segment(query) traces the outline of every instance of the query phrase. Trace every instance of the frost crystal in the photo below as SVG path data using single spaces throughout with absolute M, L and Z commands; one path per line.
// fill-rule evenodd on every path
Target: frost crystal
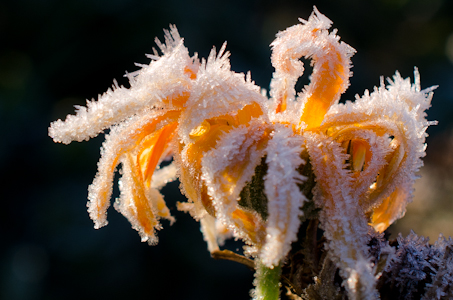
M 452 250 L 453 242 L 451 238 L 447 239 L 441 235 L 438 240 L 434 245 L 430 245 L 427 238 L 420 237 L 412 232 L 405 238 L 399 235 L 396 254 L 392 258 L 390 263 L 385 269 L 379 281 L 378 285 L 382 286 L 381 291 L 381 296 L 387 296 L 392 295 L 392 299 L 419 299 L 422 294 L 421 299 L 452 299 L 453 295 L 453 259 Z
M 174 25 L 165 34 L 165 43 L 155 40 L 163 55 L 148 55 L 153 60 L 136 72 L 127 74 L 131 88 L 120 87 L 117 83 L 96 101 L 87 101 L 87 107 L 78 107 L 76 114 L 52 123 L 48 131 L 54 141 L 64 143 L 86 140 L 109 128 L 101 153 L 97 174 L 89 189 L 88 211 L 97 229 L 107 224 L 106 214 L 112 191 L 114 173 L 121 164 L 120 197 L 113 206 L 128 219 L 145 242 L 157 243 L 156 230 L 162 229 L 161 218 L 174 221 L 159 189 L 177 177 L 189 202 L 177 204 L 180 210 L 187 211 L 199 222 L 210 252 L 217 252 L 224 239 L 233 236 L 248 244 L 248 254 L 254 257 L 259 267 L 271 270 L 280 267 L 297 240 L 302 221 L 318 217 L 326 239 L 327 261 L 339 268 L 349 299 L 378 299 L 377 279 L 390 281 L 400 289 L 400 294 L 409 297 L 419 288 L 418 283 L 431 278 L 427 285 L 427 294 L 437 299 L 448 294 L 452 279 L 451 254 L 451 240 L 440 239 L 435 247 L 428 247 L 425 242 L 412 236 L 399 240 L 400 246 L 394 258 L 390 245 L 380 242 L 372 249 L 369 245 L 393 222 L 404 215 L 406 206 L 410 201 L 415 174 L 422 164 L 425 148 L 426 128 L 436 122 L 427 122 L 425 112 L 430 106 L 433 88 L 421 90 L 419 74 L 415 68 L 415 84 L 397 74 L 392 79 L 351 102 L 339 104 L 340 95 L 348 89 L 352 56 L 356 50 L 341 41 L 336 30 L 328 31 L 333 23 L 315 8 L 310 18 L 279 33 L 272 45 L 272 63 L 275 69 L 270 87 L 270 101 L 252 80 L 250 73 L 246 75 L 232 72 L 225 43 L 217 53 L 213 48 L 208 58 L 199 60 L 197 54 L 191 57 Z M 295 84 L 304 71 L 301 56 L 312 60 L 313 70 L 310 84 L 296 95 Z M 170 165 L 160 168 L 161 162 L 172 160 Z M 382 261 L 381 257 L 392 257 L 393 266 L 389 267 L 390 258 Z M 448 261 L 447 266 L 442 266 L 439 261 Z M 261 298 L 258 289 L 253 294 Z

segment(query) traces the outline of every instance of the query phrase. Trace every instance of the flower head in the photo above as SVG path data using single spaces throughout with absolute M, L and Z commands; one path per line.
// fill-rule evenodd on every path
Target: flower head
M 339 103 L 340 96 L 349 86 L 351 58 L 356 50 L 339 40 L 336 31 L 328 32 L 332 22 L 316 9 L 309 19 L 278 33 L 272 45 L 272 63 L 275 68 L 269 100 L 251 80 L 251 76 L 232 72 L 224 44 L 217 54 L 214 48 L 206 60 L 190 55 L 174 26 L 166 32 L 164 44 L 156 41 L 163 55 L 151 54 L 152 63 L 129 75 L 130 88 L 115 86 L 96 101 L 87 102 L 87 108 L 79 107 L 76 116 L 68 116 L 66 121 L 59 120 L 51 124 L 49 135 L 57 142 L 67 143 L 89 139 L 105 129 L 110 128 L 102 148 L 97 174 L 89 190 L 88 209 L 97 229 L 107 224 L 106 218 L 115 170 L 121 164 L 120 197 L 115 203 L 115 208 L 128 218 L 143 240 L 153 244 L 157 242 L 155 230 L 162 228 L 158 220 L 163 218 L 174 221 L 158 189 L 178 177 L 189 202 L 179 204 L 179 209 L 188 211 L 199 221 L 210 251 L 218 250 L 218 241 L 232 234 L 249 244 L 248 252 L 269 269 L 278 266 L 288 253 L 297 235 L 304 213 L 303 206 L 312 200 L 320 210 L 320 221 L 335 261 L 340 269 L 352 300 L 362 293 L 374 298 L 375 279 L 366 246 L 370 229 L 381 232 L 402 215 L 410 200 L 415 173 L 422 164 L 425 147 L 426 127 L 434 123 L 426 121 L 424 111 L 429 108 L 433 89 L 421 90 L 418 71 L 414 70 L 415 83 L 396 74 L 386 87 L 383 83 L 371 93 L 367 92 L 353 102 Z M 300 57 L 311 59 L 314 66 L 310 84 L 297 94 L 294 87 L 304 69 Z M 309 195 L 304 190 L 310 180 L 303 168 L 309 169 L 315 179 Z M 160 169 L 161 163 L 172 158 L 174 162 Z

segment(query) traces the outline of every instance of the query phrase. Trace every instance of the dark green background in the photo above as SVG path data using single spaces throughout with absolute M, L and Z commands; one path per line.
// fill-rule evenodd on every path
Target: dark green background
M 446 55 L 447 39 L 453 32 L 453 1 L 442 0 L 322 1 L 248 1 L 168 0 L 164 1 L 86 0 L 5 1 L 0 0 L 0 165 L 1 171 L 0 246 L 0 299 L 249 299 L 248 292 L 252 287 L 253 274 L 242 265 L 211 259 L 196 222 L 189 215 L 176 211 L 174 202 L 182 200 L 177 183 L 170 184 L 163 191 L 177 222 L 172 226 L 163 220 L 164 230 L 159 232 L 160 244 L 151 247 L 143 243 L 127 221 L 113 209 L 109 210 L 109 225 L 101 230 L 94 230 L 85 208 L 88 187 L 95 173 L 102 136 L 85 143 L 74 143 L 68 146 L 54 144 L 46 134 L 49 123 L 74 111 L 73 106 L 104 92 L 116 78 L 120 84 L 128 84 L 123 73 L 136 70 L 133 62 L 148 63 L 145 53 L 151 53 L 155 36 L 162 38 L 162 28 L 168 28 L 168 24 L 176 24 L 190 52 L 206 57 L 213 45 L 219 48 L 225 40 L 231 53 L 232 69 L 238 72 L 251 70 L 253 79 L 261 86 L 267 88 L 273 71 L 270 61 L 270 44 L 278 31 L 297 23 L 298 16 L 307 19 L 314 5 L 332 20 L 342 39 L 356 49 L 351 87 L 341 99 L 353 99 L 354 95 L 379 84 L 379 76 L 392 76 L 397 69 L 404 77 L 412 76 L 414 65 L 419 67 L 423 87 L 439 84 L 428 119 L 437 119 L 441 125 L 428 129 L 432 139 L 449 135 L 453 124 L 453 66 Z M 428 147 L 428 156 L 436 157 L 442 143 L 437 147 Z M 241 248 L 239 243 L 229 242 L 230 249 Z

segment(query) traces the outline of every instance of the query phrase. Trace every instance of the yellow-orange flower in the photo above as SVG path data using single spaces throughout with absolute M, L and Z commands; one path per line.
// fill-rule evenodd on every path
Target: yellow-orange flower
M 77 115 L 50 124 L 49 135 L 57 142 L 67 143 L 89 139 L 105 129 L 111 128 L 102 147 L 97 175 L 89 189 L 88 209 L 97 229 L 107 224 L 106 216 L 116 167 L 121 163 L 120 197 L 115 203 L 115 208 L 127 217 L 145 242 L 157 243 L 155 230 L 161 228 L 159 220 L 163 218 L 174 221 L 159 189 L 168 182 L 179 178 L 189 202 L 179 204 L 179 209 L 188 211 L 199 221 L 211 252 L 218 249 L 218 241 L 230 234 L 245 241 L 249 245 L 248 252 L 269 268 L 279 265 L 288 253 L 297 235 L 303 213 L 302 206 L 309 201 L 300 189 L 307 179 L 298 169 L 310 163 L 317 181 L 313 191 L 313 200 L 320 209 L 320 219 L 333 259 L 341 269 L 351 300 L 361 293 L 368 299 L 374 299 L 375 275 L 367 254 L 368 232 L 374 230 L 381 232 L 402 215 L 411 199 L 411 189 L 425 149 L 426 127 L 434 123 L 426 121 L 424 112 L 430 105 L 433 89 L 421 90 L 417 69 L 414 84 L 397 73 L 386 87 L 383 83 L 371 93 L 367 92 L 353 102 L 339 103 L 340 96 L 349 86 L 351 58 L 355 50 L 339 40 L 336 31 L 328 32 L 332 22 L 315 9 L 309 19 L 278 33 L 272 45 L 272 63 L 275 68 L 269 100 L 251 80 L 251 76 L 232 72 L 224 45 L 217 54 L 214 49 L 206 60 L 190 57 L 175 27 L 165 34 L 165 44 L 158 42 L 163 55 L 151 55 L 152 61 L 149 66 L 128 75 L 131 85 L 129 89 L 117 85 L 99 98 L 78 109 Z M 304 70 L 300 57 L 311 59 L 314 66 L 310 84 L 297 94 L 294 87 Z M 241 195 L 254 180 L 260 188 L 252 192 L 262 195 L 263 200 L 245 204 Z M 167 166 L 160 168 L 161 163 L 171 158 L 175 160 Z

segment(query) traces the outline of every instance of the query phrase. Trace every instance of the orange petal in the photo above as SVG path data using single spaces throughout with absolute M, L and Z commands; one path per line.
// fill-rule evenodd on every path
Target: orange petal
M 143 142 L 137 156 L 138 163 L 140 167 L 141 178 L 144 182 L 146 187 L 150 188 L 152 176 L 164 152 L 168 147 L 168 143 L 172 138 L 178 124 L 176 121 L 165 126 L 153 134 L 147 139 Z
M 185 73 L 189 75 L 190 79 L 194 80 L 195 78 L 196 80 L 197 74 L 195 72 L 195 71 L 188 67 L 187 66 L 184 70 Z
M 261 161 L 265 148 L 270 137 L 270 130 L 262 121 L 257 120 L 250 122 L 248 127 L 240 127 L 230 130 L 228 134 L 225 134 L 213 149 L 205 154 L 202 160 L 203 177 L 215 208 L 216 216 L 223 223 L 231 228 L 235 228 L 235 234 L 239 237 L 259 246 L 263 245 L 266 233 L 264 229 L 264 222 L 257 213 L 246 210 L 239 206 L 238 199 L 241 191 L 248 181 L 253 177 L 256 167 Z
M 190 137 L 195 141 L 187 145 L 180 145 L 180 149 L 181 157 L 183 161 L 181 169 L 181 180 L 188 198 L 195 203 L 202 203 L 205 208 L 211 215 L 215 215 L 215 210 L 212 204 L 212 199 L 208 196 L 206 188 L 201 180 L 201 161 L 206 152 L 214 148 L 227 132 L 238 126 L 243 125 L 247 126 L 252 119 L 261 116 L 263 112 L 259 104 L 253 101 L 251 104 L 246 105 L 241 109 L 234 113 L 221 116 L 205 120 L 197 127 L 191 130 Z
M 286 110 L 287 108 L 287 95 L 285 92 L 285 94 L 281 96 L 278 100 L 278 102 L 276 108 L 276 113 L 280 113 Z
M 116 209 L 120 211 L 131 223 L 134 229 L 138 230 L 142 237 L 142 241 L 148 241 L 155 244 L 156 240 L 154 230 L 159 224 L 156 218 L 149 201 L 146 196 L 145 188 L 139 174 L 139 167 L 136 163 L 132 155 L 128 154 L 123 162 L 123 176 L 121 190 L 121 197 L 118 205 L 116 203 Z
M 199 136 L 196 142 L 180 148 L 184 162 L 181 168 L 181 180 L 183 184 L 185 192 L 190 200 L 196 203 L 202 203 L 205 208 L 211 215 L 216 215 L 209 196 L 207 195 L 207 191 L 201 180 L 201 161 L 205 152 L 213 148 L 224 133 L 232 128 L 230 126 L 222 124 L 215 124 L 213 125 L 209 125 L 209 129 L 201 136 Z
M 151 188 L 150 189 L 146 189 L 147 193 L 146 192 L 147 197 L 156 213 L 159 217 L 164 218 L 170 221 L 172 223 L 171 224 L 175 221 L 174 217 L 171 216 L 170 211 L 166 205 L 166 203 L 162 195 L 157 189 Z
M 355 192 L 355 197 L 359 199 L 360 205 L 365 212 L 369 212 L 373 208 L 380 204 L 384 198 L 388 197 L 395 187 L 392 182 L 398 174 L 398 170 L 404 155 L 404 148 L 403 144 L 397 145 L 396 141 L 401 139 L 402 134 L 396 131 L 392 132 L 390 127 L 371 125 L 369 121 L 363 123 L 349 124 L 340 121 L 336 126 L 334 121 L 330 120 L 329 122 L 320 127 L 317 131 L 326 131 L 331 138 L 342 145 L 344 153 L 348 154 L 349 168 L 351 172 L 348 179 L 352 188 Z M 394 135 L 393 143 L 388 136 L 389 133 Z M 329 125 L 332 127 L 326 129 Z
M 253 244 L 258 245 L 263 243 L 265 238 L 265 234 L 266 230 L 265 223 L 254 213 L 247 211 L 238 208 L 232 212 L 231 217 L 236 227 L 240 229 L 248 234 L 248 238 L 252 241 Z
M 336 45 L 330 44 L 326 44 L 323 49 L 324 53 L 320 58 L 315 54 L 312 58 L 315 64 L 310 85 L 307 89 L 309 95 L 306 100 L 303 113 L 300 120 L 307 125 L 306 129 L 310 129 L 319 126 L 322 122 L 324 117 L 331 105 L 335 103 L 346 89 L 349 76 L 349 61 L 345 61 L 345 57 L 341 55 Z
M 87 204 L 91 219 L 95 222 L 95 229 L 107 225 L 106 216 L 106 212 L 109 205 L 109 200 L 111 196 L 115 169 L 118 164 L 119 158 L 139 145 L 141 140 L 156 130 L 163 123 L 174 121 L 179 117 L 181 111 L 168 111 L 160 114 L 147 115 L 125 126 L 119 130 L 110 133 L 103 145 L 102 156 L 98 164 L 98 171 L 93 183 L 89 187 L 89 203 Z
M 176 108 L 181 109 L 182 109 L 189 98 L 190 97 L 190 93 L 188 92 L 183 92 L 179 95 L 171 95 L 163 100 L 164 103 L 167 104 L 172 104 L 170 105 Z
M 395 220 L 403 216 L 407 202 L 408 195 L 404 194 L 404 191 L 397 188 L 392 194 L 388 197 L 377 207 L 373 211 L 371 217 L 371 221 L 370 225 L 374 227 L 376 231 L 381 232 L 385 231 Z
M 179 152 L 176 159 L 180 161 L 180 174 L 179 178 L 181 182 L 181 186 L 186 197 L 194 204 L 194 208 L 187 209 L 189 203 L 183 203 L 179 205 L 179 210 L 188 211 L 196 218 L 201 217 L 202 212 L 206 211 L 213 216 L 215 215 L 215 211 L 207 193 L 206 187 L 202 184 L 200 176 L 200 169 L 195 168 L 200 165 L 201 156 L 198 154 L 199 149 L 195 149 L 192 144 L 186 146 L 179 142 Z
M 317 11 L 306 21 L 301 21 L 305 24 L 295 25 L 278 34 L 272 45 L 272 65 L 276 68 L 271 85 L 271 96 L 276 100 L 276 113 L 285 111 L 289 100 L 295 100 L 296 95 L 295 88 L 297 80 L 304 72 L 303 63 L 298 60 L 302 57 L 311 59 L 314 66 L 309 86 L 305 88 L 301 97 L 306 102 L 300 121 L 305 123 L 309 129 L 319 126 L 331 105 L 338 101 L 341 94 L 347 89 L 349 82 L 350 57 L 354 54 L 355 50 L 346 44 L 339 42 L 339 37 L 334 34 L 328 32 L 331 22 L 323 15 Z
M 237 125 L 241 125 L 248 124 L 251 120 L 253 118 L 257 118 L 263 114 L 263 112 L 260 105 L 256 102 L 252 102 L 251 104 L 247 105 L 245 105 L 242 109 L 238 111 L 238 113 L 236 117 L 237 121 Z

